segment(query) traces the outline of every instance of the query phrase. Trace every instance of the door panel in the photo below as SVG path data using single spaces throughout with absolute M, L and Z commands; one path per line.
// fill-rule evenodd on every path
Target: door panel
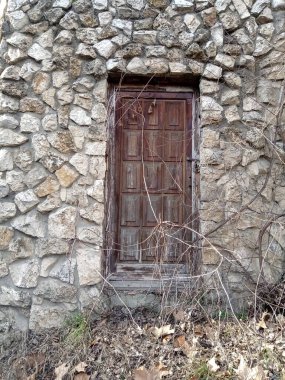
M 121 263 L 126 262 L 142 264 L 167 263 L 171 264 L 185 262 L 189 253 L 189 246 L 184 241 L 190 241 L 189 233 L 183 228 L 183 223 L 190 220 L 191 202 L 192 202 L 189 181 L 191 175 L 186 159 L 191 156 L 191 117 L 191 94 L 121 91 L 119 97 L 116 113 L 117 121 L 117 135 L 116 142 L 118 146 L 116 160 L 116 191 L 118 202 L 117 239 L 119 250 L 118 259 Z

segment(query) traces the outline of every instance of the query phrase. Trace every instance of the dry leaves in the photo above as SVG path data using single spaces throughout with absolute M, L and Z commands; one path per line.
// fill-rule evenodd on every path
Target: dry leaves
M 172 329 L 170 324 L 157 328 L 159 327 L 152 327 L 148 330 L 157 338 L 161 338 L 159 337 L 167 336 L 173 334 L 174 334 L 175 330 L 176 329 Z
M 216 372 L 220 369 L 220 367 L 216 362 L 216 358 L 214 357 L 212 357 L 207 363 L 208 368 L 210 371 L 215 373 Z
M 238 375 L 239 380 L 266 380 L 267 378 L 266 374 L 262 367 L 258 366 L 251 368 L 248 366 L 243 356 L 241 354 L 239 366 L 235 373 Z
M 56 376 L 55 380 L 62 380 L 64 376 L 68 373 L 70 366 L 68 363 L 64 363 L 62 364 L 56 368 L 55 369 L 55 374 Z
M 266 321 L 268 321 L 270 317 L 270 314 L 269 314 L 265 312 L 262 315 L 261 319 L 259 321 L 256 325 L 257 330 L 262 330 L 267 329 Z
M 144 367 L 140 367 L 134 371 L 134 380 L 158 380 L 162 379 L 162 377 L 166 376 L 171 375 L 171 371 L 168 370 L 163 364 L 159 362 L 156 366 L 153 367 L 148 370 Z

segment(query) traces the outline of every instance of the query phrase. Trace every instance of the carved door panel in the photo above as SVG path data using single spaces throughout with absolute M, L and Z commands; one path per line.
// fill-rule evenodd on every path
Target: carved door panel
M 192 100 L 191 94 L 181 93 L 149 92 L 120 91 L 116 104 L 116 194 L 118 203 L 117 222 L 117 263 L 144 264 L 164 263 L 166 264 L 185 263 L 190 255 L 191 235 L 188 223 L 191 217 L 191 199 L 192 195 L 191 186 L 191 108 Z

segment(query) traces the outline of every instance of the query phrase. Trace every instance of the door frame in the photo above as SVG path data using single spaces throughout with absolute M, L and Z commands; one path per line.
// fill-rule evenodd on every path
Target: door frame
M 191 161 L 192 183 L 192 215 L 194 215 L 194 220 L 191 226 L 193 230 L 193 240 L 196 236 L 195 231 L 199 232 L 199 183 L 200 179 L 198 167 L 199 163 L 199 106 L 197 92 L 189 87 L 179 87 L 171 85 L 134 85 L 110 84 L 109 89 L 108 118 L 107 126 L 108 130 L 107 155 L 106 195 L 105 214 L 105 229 L 104 244 L 103 271 L 105 278 L 118 288 L 132 288 L 139 289 L 144 288 L 140 280 L 145 280 L 144 276 L 141 277 L 136 275 L 136 280 L 130 275 L 132 268 L 128 266 L 129 271 L 123 276 L 116 274 L 116 262 L 115 258 L 117 249 L 114 239 L 117 232 L 118 208 L 118 202 L 116 188 L 117 177 L 116 172 L 116 162 L 117 156 L 116 145 L 116 102 L 118 94 L 121 90 L 125 92 L 136 92 L 147 93 L 160 92 L 165 98 L 175 98 L 174 94 L 181 94 L 181 98 L 187 98 L 187 94 L 191 94 L 192 112 L 191 118 L 192 128 L 192 154 Z M 195 260 L 192 260 L 191 265 L 187 265 L 187 273 L 178 274 L 179 281 L 187 280 L 191 276 L 200 272 L 201 264 L 201 251 L 198 246 L 191 255 L 195 255 Z M 147 288 L 151 285 L 152 288 L 160 287 L 160 282 L 150 277 Z

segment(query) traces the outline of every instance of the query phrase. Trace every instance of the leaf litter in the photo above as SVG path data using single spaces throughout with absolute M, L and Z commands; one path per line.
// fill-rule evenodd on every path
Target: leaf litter
M 177 310 L 170 315 L 160 316 L 146 309 L 136 309 L 130 319 L 129 312 L 123 308 L 117 308 L 100 320 L 89 318 L 86 328 L 81 335 L 75 335 L 71 328 L 54 329 L 40 332 L 29 332 L 25 334 L 10 333 L 4 341 L 0 350 L 0 379 L 7 380 L 124 380 L 158 380 L 162 379 L 211 380 L 217 379 L 258 380 L 285 380 L 285 317 L 279 313 L 276 317 L 264 312 L 259 318 L 242 321 L 202 318 L 194 320 L 191 314 Z

